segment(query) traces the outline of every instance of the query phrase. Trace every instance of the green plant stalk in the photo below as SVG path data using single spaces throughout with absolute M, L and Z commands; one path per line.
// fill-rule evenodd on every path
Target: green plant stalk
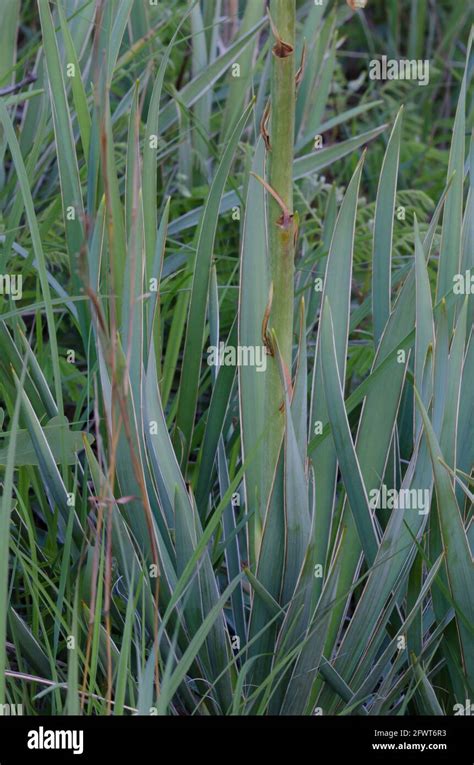
M 270 263 L 273 294 L 268 328 L 275 333 L 283 362 L 287 370 L 291 370 L 293 330 L 294 280 L 294 263 L 296 223 L 293 217 L 293 165 L 296 93 L 295 74 L 295 34 L 296 0 L 272 0 L 270 8 L 274 37 L 279 36 L 274 42 L 272 53 L 270 147 L 269 158 L 269 186 L 279 196 L 280 202 L 269 194 L 268 218 Z M 284 423 L 284 416 L 280 407 L 285 399 L 276 354 L 269 358 L 266 398 L 266 414 L 269 420 L 267 450 L 267 478 L 271 482 L 282 442 Z
M 280 205 L 273 197 L 269 201 L 269 233 L 271 268 L 273 284 L 273 303 L 270 323 L 277 336 L 282 358 L 290 369 L 291 359 L 293 324 L 293 300 L 295 233 L 295 223 L 292 216 L 293 204 L 293 164 L 296 92 L 295 77 L 295 32 L 296 0 L 272 0 L 271 7 L 272 19 L 284 45 L 277 41 L 273 48 L 271 92 L 271 145 L 269 175 L 270 186 L 276 191 L 290 213 L 290 217 L 286 221 Z M 279 377 L 276 362 L 275 373 Z M 291 52 L 286 46 L 291 46 Z

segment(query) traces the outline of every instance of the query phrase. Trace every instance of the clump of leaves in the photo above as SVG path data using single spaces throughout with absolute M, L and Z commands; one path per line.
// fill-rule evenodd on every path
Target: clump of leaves
M 356 39 L 363 26 L 350 9 L 271 0 L 269 20 L 262 0 L 247 3 L 242 19 L 221 18 L 219 3 L 176 3 L 167 10 L 127 0 L 81 6 L 60 1 L 23 18 L 30 32 L 18 38 L 19 8 L 12 2 L 2 33 L 2 87 L 13 84 L 35 59 L 36 82 L 0 99 L 2 134 L 2 270 L 5 275 L 18 269 L 33 284 L 18 302 L 4 295 L 0 325 L 2 409 L 0 555 L 0 702 L 22 703 L 29 713 L 300 714 L 448 714 L 474 691 L 472 518 L 473 296 L 453 289 L 453 278 L 474 268 L 471 228 L 474 149 L 466 145 L 471 33 L 449 147 L 441 148 L 444 184 L 437 198 L 420 185 L 402 137 L 416 105 L 401 109 L 393 90 L 365 94 L 354 107 L 354 75 L 338 59 L 342 29 Z M 223 346 L 265 350 L 264 365 L 206 365 L 207 350 Z M 379 44 L 385 29 L 369 2 L 366 13 L 374 13 L 373 44 Z M 402 40 L 393 12 L 387 30 L 396 51 Z M 451 47 L 453 26 L 446 25 L 440 51 Z M 427 20 L 409 46 L 420 52 Z M 337 115 L 331 90 L 337 65 Z M 304 52 L 303 35 L 318 42 Z M 389 491 L 392 504 L 376 505 Z M 436 11 L 445 23 L 447 4 Z

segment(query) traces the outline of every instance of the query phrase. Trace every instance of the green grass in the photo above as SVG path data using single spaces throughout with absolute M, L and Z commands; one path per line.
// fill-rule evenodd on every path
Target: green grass
M 293 715 L 450 715 L 474 693 L 473 635 L 474 297 L 452 288 L 456 274 L 474 271 L 472 30 L 467 6 L 447 0 L 435 4 L 369 0 L 365 11 L 353 12 L 346 3 L 272 0 L 268 17 L 264 1 L 240 2 L 238 18 L 228 18 L 229 3 L 214 0 L 150 4 L 144 0 L 7 2 L 0 38 L 0 466 L 0 703 L 21 704 L 28 714 Z M 369 79 L 369 61 L 381 56 L 430 60 L 430 83 Z M 264 350 L 264 365 L 207 365 L 208 348 L 219 345 Z M 373 506 L 381 489 L 421 502 L 415 507 Z M 19 301 L 5 288 L 5 277 L 23 277 Z M 35 80 L 14 88 L 34 70 Z

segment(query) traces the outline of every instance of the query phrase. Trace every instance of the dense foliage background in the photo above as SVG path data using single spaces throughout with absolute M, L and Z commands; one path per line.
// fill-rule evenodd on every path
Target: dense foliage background
M 357 12 L 343 0 L 271 0 L 269 19 L 266 0 L 107 0 L 2 0 L 0 39 L 0 429 L 1 508 L 0 513 L 0 704 L 22 705 L 25 713 L 150 714 L 456 714 L 474 694 L 473 602 L 474 316 L 473 117 L 472 6 L 450 0 L 370 0 Z M 429 82 L 370 79 L 369 62 L 380 58 L 429 61 Z M 221 343 L 266 349 L 266 368 L 207 365 L 208 349 Z M 413 493 L 415 506 L 373 508 L 371 496 L 380 488 Z M 292 232 L 285 246 L 296 271 L 283 279 L 276 225 Z M 295 117 L 294 152 L 279 150 L 278 124 Z M 282 57 L 275 54 L 284 26 L 296 10 L 295 38 Z M 291 91 L 278 85 L 278 66 L 291 67 Z M 271 183 L 287 175 L 289 195 Z M 459 273 L 465 288 L 452 289 Z

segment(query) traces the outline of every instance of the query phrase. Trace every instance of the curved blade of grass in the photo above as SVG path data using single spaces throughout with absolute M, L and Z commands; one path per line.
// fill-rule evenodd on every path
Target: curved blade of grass
M 424 706 L 423 713 L 432 716 L 444 716 L 444 712 L 437 698 L 436 693 L 423 668 L 418 661 L 414 663 L 414 672 L 417 679 L 417 686 Z
M 433 467 L 437 499 L 438 514 L 446 560 L 449 585 L 454 601 L 462 611 L 471 627 L 469 630 L 465 622 L 456 616 L 463 660 L 463 669 L 470 688 L 474 688 L 474 655 L 472 651 L 472 644 L 474 629 L 474 602 L 472 596 L 472 589 L 474 581 L 474 565 L 466 533 L 453 489 L 451 478 L 441 463 L 443 456 L 431 423 L 418 393 L 415 388 L 416 401 L 421 413 Z
M 9 608 L 8 614 L 10 625 L 10 629 L 15 641 L 21 648 L 21 652 L 34 669 L 42 676 L 50 677 L 51 673 L 51 666 L 48 658 L 37 638 L 33 635 L 29 626 L 13 608 Z
M 359 188 L 364 159 L 363 155 L 357 166 L 347 190 L 336 221 L 327 259 L 322 297 L 323 305 L 327 298 L 333 307 L 334 323 L 334 337 L 337 363 L 341 380 L 345 379 L 352 279 L 352 270 L 355 223 Z M 335 498 L 337 458 L 332 437 L 310 454 L 315 472 L 320 477 L 315 486 L 317 536 L 314 562 L 323 566 L 323 572 L 327 564 Z M 313 434 L 318 423 L 324 423 L 328 418 L 328 411 L 323 380 L 321 342 L 324 319 L 322 314 L 320 321 L 316 351 L 316 359 L 313 375 L 311 397 L 310 430 Z M 323 582 L 320 578 L 316 583 L 320 588 Z M 316 588 L 315 596 L 319 594 Z
M 30 346 L 29 342 L 23 332 L 20 331 L 20 338 L 24 348 L 31 377 L 38 391 L 48 416 L 52 418 L 58 415 L 58 410 L 50 390 L 49 385 L 38 361 Z
M 86 164 L 88 160 L 90 142 L 91 124 L 91 120 L 77 55 L 74 43 L 65 14 L 63 9 L 62 2 L 58 2 L 57 9 L 67 57 L 69 63 L 73 63 L 75 74 L 71 79 L 71 84 L 76 114 L 80 132 L 83 152 Z
M 201 460 L 198 473 L 196 493 L 198 507 L 205 506 L 211 486 L 213 475 L 213 467 L 216 457 L 217 448 L 224 424 L 226 413 L 228 408 L 236 374 L 236 366 L 221 365 L 213 389 L 209 407 L 201 451 Z M 237 347 L 237 322 L 235 319 L 225 347 Z
M 353 152 L 375 138 L 387 129 L 385 124 L 347 140 L 337 143 L 330 147 L 301 156 L 295 159 L 293 176 L 295 181 L 318 172 L 329 165 Z
M 80 715 L 79 676 L 78 639 L 78 619 L 79 597 L 79 587 L 76 586 L 73 608 L 72 623 L 69 633 L 74 642 L 73 648 L 68 651 L 67 691 L 66 708 L 68 715 Z
M 457 320 L 448 360 L 447 371 L 446 403 L 444 409 L 443 422 L 440 439 L 440 448 L 448 464 L 456 468 L 456 451 L 457 433 L 460 422 L 459 417 L 459 405 L 461 385 L 463 378 L 463 369 L 467 327 L 468 302 L 469 298 L 465 297 L 463 306 L 460 311 Z
M 211 86 L 196 103 L 193 108 L 195 125 L 200 127 L 192 131 L 191 138 L 196 159 L 196 163 L 199 167 L 203 178 L 207 178 L 208 170 L 207 164 L 209 157 L 209 147 L 207 139 L 209 131 L 213 94 L 213 89 Z M 194 78 L 207 70 L 210 63 L 208 59 L 208 48 L 200 4 L 194 3 L 191 10 L 191 35 L 193 41 L 191 55 L 192 74 Z
M 124 285 L 124 278 L 127 260 L 127 253 L 125 227 L 124 212 L 120 194 L 118 175 L 110 110 L 110 100 L 109 93 L 107 90 L 103 96 L 99 135 L 101 151 L 100 155 L 102 175 L 104 180 L 109 262 L 109 270 L 114 279 L 109 282 L 116 295 L 116 314 L 118 318 L 122 315 L 122 305 L 125 296 Z
M 298 153 L 304 149 L 310 144 L 314 144 L 315 135 L 324 133 L 346 122 L 349 122 L 359 116 L 383 104 L 383 100 L 377 100 L 371 102 L 362 104 L 347 110 L 323 122 L 316 127 L 316 130 L 311 132 L 311 134 L 307 134 L 297 141 L 294 152 Z
M 17 31 L 19 23 L 20 5 L 20 0 L 10 0 L 4 4 L 3 10 L 2 27 L 0 34 L 0 84 L 3 88 L 12 82 L 14 72 L 13 68 L 16 60 L 17 38 Z
M 459 470 L 469 473 L 474 462 L 474 418 L 471 416 L 474 411 L 474 386 L 472 382 L 474 379 L 474 332 L 471 330 L 462 371 L 462 378 L 459 405 L 458 427 L 457 434 L 456 465 Z M 456 490 L 457 494 L 458 502 L 461 502 L 461 496 L 459 486 Z
M 403 105 L 397 115 L 388 143 L 382 166 L 377 193 L 375 214 L 373 249 L 372 293 L 374 332 L 374 343 L 376 348 L 391 312 L 391 262 L 396 190 L 398 173 Z
M 135 617 L 135 611 L 140 593 L 139 588 L 135 591 L 134 581 L 132 572 L 132 577 L 125 616 L 121 641 L 120 655 L 117 666 L 117 673 L 115 681 L 114 702 L 114 715 L 122 715 L 126 699 L 127 685 L 129 681 L 129 667 Z
M 6 626 L 9 598 L 9 567 L 10 521 L 12 506 L 12 502 L 14 487 L 14 479 L 16 436 L 18 426 L 21 402 L 20 394 L 17 394 L 11 425 L 12 429 L 12 437 L 10 441 L 6 463 L 6 468 L 3 483 L 3 491 L 0 509 L 0 704 L 5 703 L 5 670 L 7 666 L 6 647 Z
M 448 178 L 455 174 L 450 192 L 445 205 L 439 260 L 437 288 L 437 298 L 438 302 L 452 288 L 454 275 L 459 272 L 461 260 L 461 245 L 464 175 L 465 130 L 466 93 L 468 66 L 467 64 L 462 83 L 454 122 L 448 168 Z M 470 42 L 467 57 L 468 63 L 473 36 L 471 31 Z M 450 325 L 454 315 L 450 312 Z
M 267 246 L 265 189 L 253 174 L 249 178 L 242 237 L 241 264 L 238 317 L 238 341 L 241 346 L 258 347 L 262 345 L 262 326 L 269 297 L 270 281 Z M 264 411 L 266 371 L 258 372 L 255 366 L 240 366 L 238 370 L 239 380 L 239 398 L 242 439 L 242 448 L 244 459 L 249 452 L 259 441 L 265 429 Z M 264 457 L 261 446 L 258 455 L 246 472 L 244 478 L 247 507 L 249 512 L 256 511 L 258 519 L 263 522 L 265 509 L 264 502 L 268 493 L 271 476 L 266 475 L 264 468 Z M 259 140 L 256 148 L 252 168 L 253 172 L 263 178 L 265 171 L 265 148 L 263 140 Z M 255 546 L 251 540 L 251 551 Z M 250 530 L 250 538 L 253 539 L 253 534 Z
M 329 300 L 327 297 L 323 308 L 322 335 L 320 350 L 322 370 L 328 411 L 331 424 L 337 458 L 346 490 L 350 507 L 357 527 L 361 546 L 369 565 L 373 565 L 379 546 L 376 528 L 372 517 L 366 490 L 351 435 L 350 429 L 345 410 L 342 387 L 338 367 L 332 316 Z
M 112 82 L 114 71 L 122 43 L 123 38 L 134 2 L 134 0 L 121 0 L 114 8 L 113 23 L 111 27 L 108 43 L 106 47 L 107 69 L 107 78 L 108 84 Z
M 154 349 L 151 345 L 145 379 L 144 398 L 145 435 L 148 446 L 151 462 L 153 466 L 159 494 L 164 513 L 170 527 L 173 527 L 175 492 L 178 490 L 184 504 L 188 505 L 188 512 L 191 512 L 187 490 L 168 431 L 157 382 Z M 151 433 L 150 423 L 156 423 L 155 428 Z
M 297 364 L 296 368 L 293 395 L 291 403 L 291 412 L 294 425 L 295 436 L 303 464 L 306 464 L 308 437 L 307 427 L 308 417 L 308 375 L 307 348 L 305 332 L 305 306 L 304 299 L 301 299 L 300 306 L 300 334 L 298 346 Z
M 146 275 L 146 287 L 151 288 L 151 279 L 156 279 L 156 284 L 160 285 L 162 276 L 168 227 L 171 197 L 168 197 L 163 211 L 158 230 L 155 255 L 151 270 L 145 261 Z M 159 285 L 157 290 L 151 290 L 151 296 L 149 301 L 147 314 L 148 330 L 148 348 L 153 338 L 155 345 L 155 353 L 158 360 L 158 370 L 160 375 L 162 352 L 162 336 L 161 315 L 159 293 Z M 143 210 L 145 214 L 145 207 Z
M 285 391 L 285 414 L 284 453 L 283 467 L 284 473 L 285 555 L 282 594 L 282 603 L 286 604 L 293 595 L 305 558 L 307 547 L 310 540 L 311 522 L 308 501 L 308 488 L 304 465 L 304 457 L 301 453 L 296 436 L 288 388 L 285 382 L 284 364 L 275 338 L 274 343 L 277 349 L 282 385 Z
M 469 270 L 474 272 L 474 128 L 471 134 L 469 157 L 469 174 L 470 186 L 465 209 L 463 229 L 462 262 L 461 271 L 463 273 Z M 474 322 L 474 296 L 470 295 L 468 321 L 470 327 Z
M 422 244 L 420 240 L 418 223 L 415 214 L 415 265 L 416 287 L 416 330 L 415 353 L 415 384 L 419 391 L 423 390 L 423 397 L 428 407 L 433 391 L 433 371 L 429 373 L 428 387 L 423 389 L 423 378 L 426 360 L 429 348 L 433 349 L 435 343 L 433 314 L 430 283 Z M 419 418 L 415 426 L 415 438 L 417 437 L 421 426 L 421 422 Z

